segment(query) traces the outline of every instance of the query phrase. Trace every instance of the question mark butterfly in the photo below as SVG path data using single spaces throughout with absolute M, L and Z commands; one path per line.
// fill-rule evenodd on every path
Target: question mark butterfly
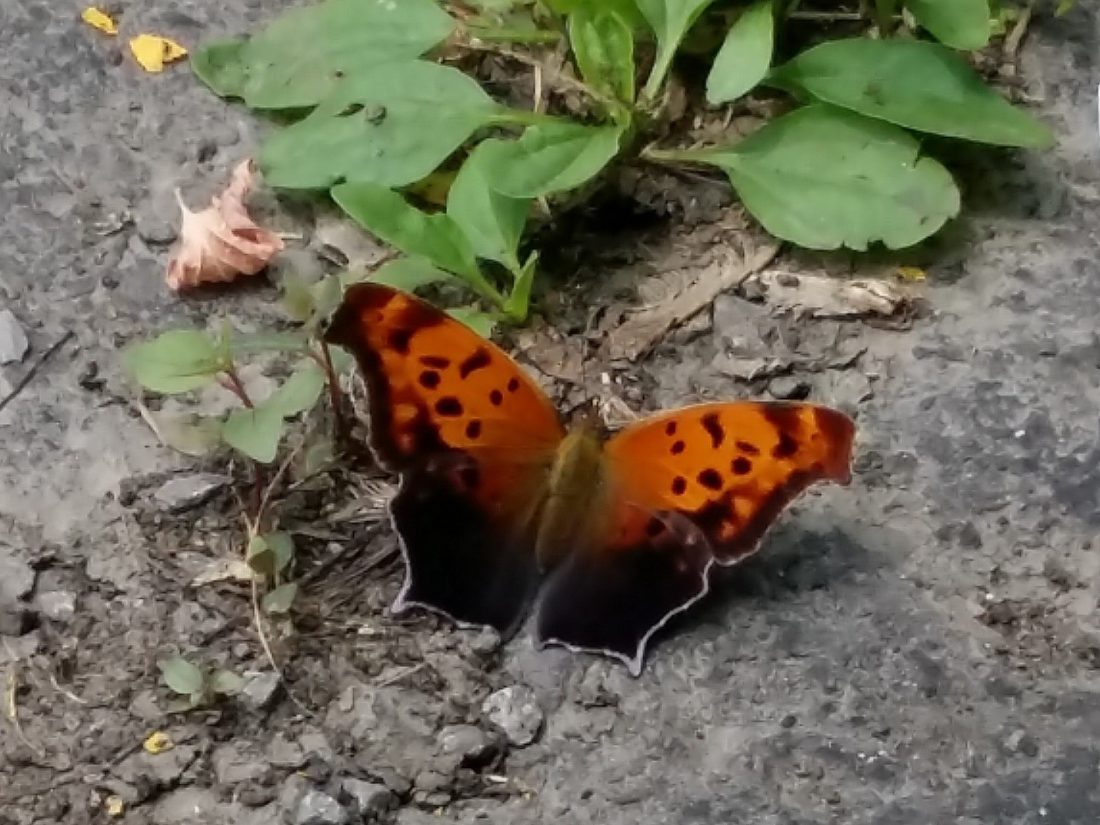
M 350 286 L 325 335 L 354 354 L 368 386 L 371 448 L 384 466 L 401 474 L 401 486 L 389 509 L 402 546 L 407 577 L 393 607 L 397 613 L 413 605 L 435 610 L 462 624 L 489 625 L 506 635 L 516 631 L 535 602 L 537 641 L 618 657 L 638 676 L 648 640 L 667 620 L 706 595 L 711 565 L 731 565 L 753 554 L 769 526 L 792 499 L 816 481 L 849 482 L 854 423 L 839 411 L 806 403 L 762 402 L 705 403 L 648 417 L 609 436 L 596 416 L 588 412 L 566 430 L 551 400 L 508 354 L 441 310 L 407 293 L 375 283 Z

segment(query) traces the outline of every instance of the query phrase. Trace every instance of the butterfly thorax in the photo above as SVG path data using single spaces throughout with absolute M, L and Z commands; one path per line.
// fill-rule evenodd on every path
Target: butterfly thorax
M 539 522 L 537 545 L 537 557 L 543 570 L 552 568 L 574 549 L 576 542 L 583 536 L 593 513 L 597 512 L 604 483 L 602 454 L 603 448 L 602 428 L 597 422 L 586 417 L 581 419 L 568 433 L 558 446 L 548 480 L 548 491 Z

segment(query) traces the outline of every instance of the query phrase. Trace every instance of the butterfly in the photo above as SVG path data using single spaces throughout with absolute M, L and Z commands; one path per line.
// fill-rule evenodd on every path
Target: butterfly
M 641 672 L 648 640 L 660 627 L 707 594 L 712 565 L 732 565 L 753 553 L 770 525 L 793 498 L 818 480 L 848 484 L 855 423 L 837 410 L 806 403 L 760 402 L 704 403 L 654 415 L 610 435 L 593 409 L 582 411 L 567 428 L 547 395 L 507 353 L 443 311 L 414 296 L 384 285 L 366 282 L 349 287 L 326 332 L 326 340 L 352 352 L 367 383 L 370 446 L 379 462 L 402 477 L 389 509 L 402 549 L 407 576 L 392 609 L 398 614 L 415 605 L 441 613 L 462 625 L 489 625 L 508 637 L 520 627 L 534 604 L 536 641 L 620 658 L 635 677 Z

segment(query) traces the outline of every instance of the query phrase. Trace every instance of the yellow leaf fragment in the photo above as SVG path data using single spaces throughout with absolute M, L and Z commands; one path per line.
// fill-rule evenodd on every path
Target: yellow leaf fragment
M 187 49 L 174 41 L 158 35 L 148 34 L 142 34 L 134 37 L 129 41 L 131 51 L 135 59 L 145 71 L 152 73 L 160 73 L 166 65 L 181 59 L 188 54 Z
M 221 194 L 213 197 L 210 206 L 200 212 L 193 212 L 183 202 L 177 190 L 177 196 L 182 214 L 179 243 L 169 262 L 166 277 L 167 284 L 172 290 L 194 287 L 204 283 L 233 281 L 242 275 L 253 275 L 261 271 L 284 246 L 282 239 L 276 234 L 257 225 L 248 214 L 244 201 L 253 186 L 254 173 L 251 159 L 245 159 L 235 168 L 229 185 Z
M 907 266 L 901 266 L 897 267 L 897 274 L 902 280 L 916 282 L 921 282 L 926 280 L 927 276 L 925 270 L 919 267 Z
M 90 26 L 108 35 L 117 35 L 118 31 L 117 23 L 110 15 L 96 7 L 91 6 L 84 9 L 81 14 L 81 19 Z
M 109 817 L 116 818 L 121 817 L 124 811 L 124 802 L 120 797 L 113 795 L 108 797 L 107 796 L 105 808 Z
M 162 731 L 155 731 L 144 740 L 143 745 L 144 750 L 152 755 L 156 755 L 172 749 L 175 746 L 168 734 Z

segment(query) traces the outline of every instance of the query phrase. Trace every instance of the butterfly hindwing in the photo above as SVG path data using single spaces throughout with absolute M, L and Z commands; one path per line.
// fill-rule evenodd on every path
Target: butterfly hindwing
M 848 483 L 854 424 L 840 412 L 811 404 L 740 402 L 727 404 L 704 404 L 656 416 L 625 428 L 605 444 L 603 519 L 597 530 L 551 578 L 540 602 L 538 626 L 540 640 L 617 655 L 638 672 L 648 637 L 669 618 L 706 594 L 708 570 L 713 563 L 730 565 L 752 554 L 769 526 L 790 501 L 811 484 L 825 480 Z
M 537 583 L 533 541 L 547 475 L 564 432 L 553 405 L 533 380 L 504 352 L 443 312 L 410 295 L 380 284 L 362 283 L 349 288 L 327 331 L 326 339 L 354 353 L 369 389 L 371 447 L 386 466 L 402 473 L 402 483 L 390 509 L 405 555 L 408 576 L 394 609 L 416 604 L 438 610 L 461 622 L 492 625 L 503 632 L 516 626 Z

